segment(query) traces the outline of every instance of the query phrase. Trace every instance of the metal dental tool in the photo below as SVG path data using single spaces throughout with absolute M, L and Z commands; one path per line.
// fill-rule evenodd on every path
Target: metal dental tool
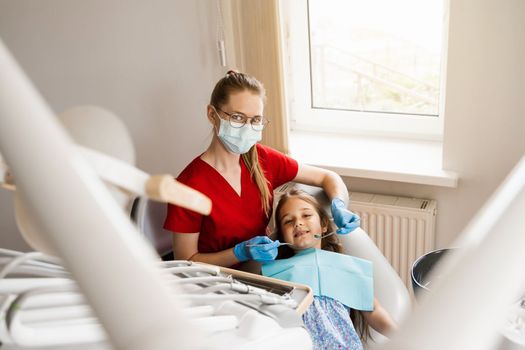
M 333 231 L 323 236 L 319 234 L 315 234 L 313 235 L 315 239 L 321 239 L 332 235 L 336 233 L 336 231 Z M 279 241 L 279 246 L 281 246 L 288 245 L 293 247 L 294 246 L 292 243 L 280 242 Z M 265 243 L 263 244 L 252 244 L 246 245 L 247 247 L 262 246 L 263 246 L 269 243 Z

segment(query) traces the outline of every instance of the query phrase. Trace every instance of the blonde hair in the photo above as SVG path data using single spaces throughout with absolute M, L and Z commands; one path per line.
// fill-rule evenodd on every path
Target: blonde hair
M 327 231 L 322 235 L 321 242 L 321 249 L 332 251 L 338 253 L 343 253 L 343 247 L 336 234 L 327 237 L 323 237 L 335 229 L 335 227 L 331 221 L 330 217 L 320 204 L 314 197 L 303 191 L 296 188 L 292 188 L 283 194 L 280 198 L 275 211 L 275 236 L 279 241 L 284 242 L 284 238 L 282 230 L 281 212 L 282 208 L 287 201 L 293 198 L 299 199 L 311 205 L 320 218 L 321 227 L 327 227 Z M 373 340 L 369 329 L 369 325 L 364 316 L 363 311 L 352 309 L 350 315 L 352 321 L 361 339 L 365 342 L 369 339 Z M 287 245 L 279 247 L 278 258 L 288 258 L 294 255 L 294 251 Z
M 247 90 L 255 94 L 258 94 L 264 102 L 266 98 L 266 93 L 263 85 L 256 78 L 249 75 L 232 70 L 229 70 L 225 76 L 218 81 L 213 90 L 211 95 L 210 104 L 216 108 L 220 108 L 228 103 L 230 95 L 234 93 Z M 270 215 L 272 194 L 269 188 L 269 183 L 259 163 L 256 144 L 250 150 L 242 155 L 243 160 L 250 172 L 252 178 L 256 184 L 261 194 L 261 204 L 266 216 Z

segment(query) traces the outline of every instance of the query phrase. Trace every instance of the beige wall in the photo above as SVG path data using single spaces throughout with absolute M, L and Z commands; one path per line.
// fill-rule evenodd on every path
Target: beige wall
M 450 243 L 487 199 L 521 156 L 525 154 L 525 38 L 525 2 L 521 0 L 451 0 L 447 75 L 443 164 L 446 169 L 457 171 L 461 179 L 458 188 L 454 189 L 357 179 L 345 179 L 352 190 L 431 198 L 437 199 L 438 205 L 437 228 L 437 247 L 443 247 Z
M 155 0 L 151 1 L 55 0 L 38 1 L 24 0 L 0 0 L 0 35 L 19 60 L 55 111 L 59 112 L 73 105 L 89 103 L 106 107 L 121 117 L 129 128 L 135 142 L 139 167 L 151 173 L 166 172 L 177 173 L 208 144 L 209 129 L 203 113 L 212 85 L 224 71 L 219 65 L 216 50 L 215 2 L 207 0 L 191 1 Z M 431 198 L 438 200 L 437 246 L 444 246 L 452 241 L 525 151 L 525 96 L 523 85 L 525 78 L 525 2 L 521 0 L 452 0 L 451 4 L 445 132 L 444 164 L 448 169 L 457 171 L 460 176 L 459 188 L 454 189 L 352 178 L 344 179 L 352 190 Z M 16 231 L 11 206 L 11 194 L 0 190 L 0 246 L 23 250 L 25 246 Z
M 13 53 L 54 110 L 58 113 L 72 106 L 83 104 L 94 104 L 107 108 L 121 117 L 129 129 L 135 144 L 139 167 L 151 173 L 178 173 L 192 159 L 207 146 L 210 130 L 204 112 L 213 85 L 222 73 L 216 49 L 216 3 L 209 0 L 176 1 L 172 0 L 154 0 L 150 1 L 132 0 L 122 1 L 108 0 L 2 0 L 0 4 L 0 36 Z M 0 190 L 0 247 L 19 249 L 27 248 L 17 232 L 13 217 L 11 193 Z

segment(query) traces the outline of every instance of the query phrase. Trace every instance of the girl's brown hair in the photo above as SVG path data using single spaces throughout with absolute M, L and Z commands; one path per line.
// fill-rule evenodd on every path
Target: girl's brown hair
M 264 86 L 255 78 L 249 75 L 232 70 L 230 70 L 217 83 L 211 94 L 210 105 L 216 108 L 220 108 L 228 103 L 231 94 L 247 90 L 260 96 L 264 103 L 266 99 L 266 94 Z M 250 150 L 242 155 L 244 162 L 248 168 L 252 177 L 256 184 L 261 194 L 261 205 L 266 215 L 270 214 L 270 204 L 272 196 L 268 184 L 268 182 L 259 163 L 258 158 L 256 144 Z
M 282 231 L 282 221 L 281 211 L 286 202 L 292 198 L 297 198 L 311 205 L 319 216 L 321 225 L 327 227 L 327 231 L 321 235 L 324 236 L 336 229 L 334 225 L 331 221 L 330 217 L 315 198 L 302 190 L 293 188 L 281 195 L 275 211 L 275 238 L 284 243 L 284 237 Z M 370 333 L 369 326 L 362 311 L 351 309 L 350 316 L 352 321 L 361 339 L 365 342 L 372 338 Z M 331 251 L 338 253 L 343 253 L 343 247 L 336 234 L 330 236 L 321 238 L 321 249 Z M 277 259 L 288 258 L 294 255 L 294 250 L 287 245 L 279 247 Z

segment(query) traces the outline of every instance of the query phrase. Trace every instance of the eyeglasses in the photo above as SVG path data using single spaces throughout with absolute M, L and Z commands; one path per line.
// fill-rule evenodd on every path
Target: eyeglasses
M 225 114 L 229 117 L 228 120 L 231 126 L 235 128 L 240 128 L 244 126 L 248 121 L 254 131 L 262 131 L 269 122 L 270 121 L 261 116 L 247 117 L 246 115 L 239 113 L 229 113 L 224 111 L 217 107 L 216 108 L 217 110 Z

